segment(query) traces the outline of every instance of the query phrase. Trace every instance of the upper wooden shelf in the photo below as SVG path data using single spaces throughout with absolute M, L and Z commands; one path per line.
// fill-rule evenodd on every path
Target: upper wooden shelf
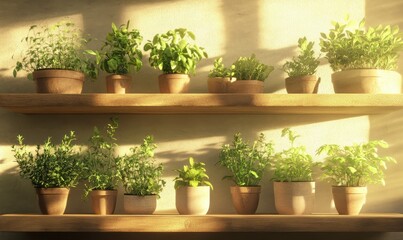
M 122 95 L 114 94 L 0 94 L 0 106 L 14 112 L 29 114 L 117 114 L 123 113 L 136 114 L 347 114 L 358 115 L 381 114 L 403 109 L 403 94 L 286 94 L 205 94 L 126 94 Z
M 327 215 L 306 215 L 302 216 L 280 215 L 215 215 L 197 216 L 175 215 L 109 215 L 105 216 L 85 214 L 75 215 L 50 216 L 42 215 L 25 215 L 8 214 L 4 215 L 0 215 L 0 232 L 403 232 L 403 216 L 400 214 L 362 214 L 357 216 Z

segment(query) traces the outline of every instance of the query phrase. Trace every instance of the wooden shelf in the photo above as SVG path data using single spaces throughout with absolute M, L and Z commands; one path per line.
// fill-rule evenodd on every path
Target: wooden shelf
M 303 94 L 128 94 L 122 95 L 114 94 L 0 94 L 0 106 L 14 112 L 29 114 L 342 114 L 359 115 L 380 114 L 403 109 L 403 94 Z
M 403 232 L 403 215 L 399 214 L 364 214 L 356 216 L 328 215 L 324 215 L 320 214 L 300 216 L 282 215 L 216 215 L 196 216 L 174 215 L 111 215 L 105 216 L 85 214 L 54 216 L 38 215 L 6 214 L 0 216 L 0 232 Z

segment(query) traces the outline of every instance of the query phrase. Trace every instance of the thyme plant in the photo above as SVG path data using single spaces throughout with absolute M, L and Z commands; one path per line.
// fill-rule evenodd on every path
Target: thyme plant
M 241 57 L 233 63 L 234 67 L 234 77 L 238 80 L 254 80 L 265 81 L 273 70 L 274 70 L 274 66 L 269 66 L 262 63 L 257 59 L 256 58 L 254 54 L 252 54 L 251 57 Z

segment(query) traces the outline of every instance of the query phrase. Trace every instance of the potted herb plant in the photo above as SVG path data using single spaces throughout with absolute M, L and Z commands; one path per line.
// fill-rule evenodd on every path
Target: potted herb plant
M 233 65 L 229 68 L 225 67 L 222 61 L 222 57 L 215 59 L 214 64 L 214 68 L 209 72 L 208 79 L 208 91 L 211 93 L 226 93 L 228 84 L 233 80 L 235 66 Z
M 390 26 L 390 25 L 365 28 L 365 22 L 363 18 L 358 27 L 352 28 L 353 22 L 349 21 L 346 23 L 334 23 L 334 28 L 330 30 L 328 34 L 322 33 L 320 41 L 321 51 L 325 53 L 330 65 L 334 72 L 332 75 L 332 82 L 336 93 L 401 93 L 401 75 L 396 71 L 399 53 L 403 48 L 403 41 L 398 26 Z
M 320 63 L 317 57 L 314 56 L 314 49 L 313 51 L 314 42 L 308 42 L 307 38 L 303 37 L 298 40 L 298 47 L 300 52 L 298 56 L 293 57 L 291 61 L 287 61 L 283 66 L 283 70 L 289 75 L 285 80 L 286 89 L 288 93 L 317 93 L 320 80 L 315 74 Z
M 101 69 L 109 74 L 106 78 L 107 93 L 118 93 L 123 94 L 129 92 L 132 78 L 129 74 L 132 72 L 136 72 L 140 70 L 142 66 L 142 53 L 139 48 L 143 39 L 140 33 L 137 29 L 130 29 L 130 20 L 126 24 L 122 24 L 119 28 L 112 22 L 112 31 L 107 34 L 104 44 L 102 47 L 100 52 L 87 51 L 97 57 L 97 61 Z
M 274 70 L 274 66 L 269 66 L 262 63 L 252 54 L 251 57 L 241 57 L 233 63 L 234 67 L 234 76 L 237 80 L 228 85 L 228 92 L 233 93 L 264 93 L 264 82 L 268 77 L 273 70 Z
M 263 134 L 260 134 L 259 138 L 251 145 L 243 140 L 240 134 L 238 132 L 234 137 L 232 145 L 227 144 L 223 145 L 222 149 L 219 155 L 219 164 L 227 168 L 231 173 L 231 175 L 226 176 L 222 179 L 231 179 L 237 186 L 230 186 L 231 195 L 233 204 L 238 214 L 254 214 L 256 211 L 258 206 L 261 189 L 260 182 L 274 152 L 273 144 L 270 142 L 266 142 Z
M 22 59 L 16 63 L 13 73 L 15 78 L 18 72 L 22 70 L 28 72 L 28 79 L 35 80 L 38 93 L 58 93 L 77 94 L 81 93 L 85 76 L 92 78 L 96 78 L 98 73 L 95 61 L 89 58 L 84 49 L 89 39 L 81 36 L 81 31 L 70 21 L 62 21 L 52 25 L 39 27 L 36 25 L 31 26 L 27 35 L 22 41 L 26 43 L 27 48 L 22 54 Z
M 161 93 L 183 93 L 188 92 L 188 87 L 190 79 L 189 75 L 195 73 L 196 66 L 203 57 L 207 58 L 207 54 L 203 48 L 194 43 L 195 39 L 194 33 L 184 28 L 178 28 L 173 30 L 170 30 L 164 34 L 156 34 L 151 42 L 150 39 L 144 46 L 144 51 L 150 51 L 149 63 L 153 68 L 158 69 L 164 73 L 159 76 L 159 85 Z
M 205 165 L 203 162 L 195 162 L 191 156 L 189 159 L 189 165 L 184 165 L 182 169 L 176 169 L 179 175 L 174 179 L 175 183 L 176 197 L 176 208 L 179 214 L 188 215 L 204 215 L 208 212 L 210 204 L 210 188 L 213 189 L 212 184 L 208 180 L 209 178 L 206 172 Z
M 290 142 L 290 147 L 279 152 L 274 155 L 271 167 L 273 173 L 272 182 L 273 180 L 275 205 L 276 209 L 279 214 L 287 214 L 292 215 L 311 214 L 314 206 L 315 192 L 315 183 L 313 180 L 313 169 L 316 164 L 313 160 L 312 156 L 306 152 L 305 146 L 295 146 L 294 143 L 299 136 L 295 132 L 288 128 L 284 128 L 282 131 L 282 137 L 287 136 Z
M 54 215 L 62 215 L 66 207 L 70 188 L 75 187 L 80 179 L 83 168 L 83 164 L 80 158 L 79 151 L 75 149 L 73 143 L 76 139 L 73 130 L 68 134 L 64 135 L 60 144 L 56 145 L 52 143 L 49 136 L 43 145 L 37 145 L 35 152 L 30 151 L 24 143 L 24 138 L 20 134 L 17 138 L 18 140 L 18 145 L 13 145 L 12 150 L 20 169 L 20 175 L 24 178 L 29 179 L 36 190 L 40 209 L 43 214 Z
M 157 146 L 154 141 L 152 136 L 146 136 L 141 145 L 139 146 L 132 147 L 129 154 L 126 154 L 118 159 L 117 167 L 121 177 L 125 191 L 124 198 L 124 210 L 126 213 L 139 214 L 153 214 L 156 209 L 157 203 L 157 198 L 165 185 L 165 181 L 162 179 L 163 167 L 162 163 L 158 164 L 154 158 L 154 151 Z
M 116 164 L 117 159 L 115 151 L 117 146 L 116 142 L 115 133 L 118 127 L 117 119 L 112 118 L 112 122 L 107 125 L 106 136 L 100 133 L 98 128 L 94 126 L 93 134 L 89 140 L 90 143 L 88 148 L 84 155 L 85 168 L 84 175 L 87 182 L 85 185 L 85 196 L 91 195 L 91 205 L 94 213 L 104 215 L 114 213 L 117 199 L 117 187 L 119 180 L 119 175 L 117 171 Z
M 385 184 L 384 177 L 384 172 L 387 162 L 396 163 L 395 159 L 389 156 L 383 157 L 379 156 L 378 151 L 378 147 L 387 148 L 388 144 L 382 140 L 376 140 L 361 144 L 355 144 L 343 147 L 335 144 L 321 146 L 317 151 L 317 154 L 325 153 L 326 155 L 321 167 L 323 173 L 323 177 L 333 184 L 332 190 L 334 202 L 338 213 L 342 215 L 358 215 L 366 201 L 367 184 L 372 184 L 380 183 Z

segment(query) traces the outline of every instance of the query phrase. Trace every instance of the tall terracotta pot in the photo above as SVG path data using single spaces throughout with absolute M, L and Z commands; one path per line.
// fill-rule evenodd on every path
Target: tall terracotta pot
M 197 187 L 183 186 L 176 189 L 176 208 L 179 214 L 186 215 L 204 215 L 208 212 L 210 204 L 210 186 L 199 186 Z
M 293 215 L 312 214 L 314 206 L 315 190 L 315 182 L 273 182 L 275 206 L 278 213 L 281 214 Z
M 261 188 L 260 186 L 231 186 L 230 189 L 233 204 L 238 214 L 253 214 L 256 212 L 258 205 L 260 196 Z
M 115 210 L 116 203 L 117 197 L 117 190 L 92 190 L 90 194 L 91 194 L 91 204 L 93 212 L 96 214 L 102 215 L 113 214 Z
M 401 75 L 395 71 L 374 69 L 353 69 L 332 73 L 332 81 L 335 93 L 353 93 L 390 94 L 400 94 L 401 92 L 402 84 Z
M 159 80 L 159 84 L 160 92 L 163 93 L 187 93 L 189 87 L 190 79 L 189 75 L 185 74 L 162 74 L 158 76 Z
M 155 212 L 157 204 L 157 195 L 151 195 L 141 196 L 125 194 L 124 197 L 124 209 L 125 213 L 136 214 L 152 214 Z
M 40 70 L 35 70 L 33 73 L 33 79 L 35 80 L 37 89 L 37 93 L 43 93 L 66 94 L 79 94 L 82 92 L 85 75 L 81 72 L 69 70 L 57 69 L 42 69 Z
M 69 192 L 69 188 L 36 188 L 36 192 L 38 197 L 39 206 L 42 213 L 42 214 L 51 215 L 63 215 L 66 209 Z
M 128 75 L 124 75 L 113 74 L 106 76 L 106 81 L 107 93 L 111 93 L 122 94 L 128 93 L 130 90 L 132 78 Z
M 257 93 L 263 93 L 264 91 L 264 83 L 263 81 L 253 80 L 236 80 L 238 81 L 231 82 L 228 86 L 228 92 L 231 93 L 248 93 L 252 94 Z
M 318 87 L 320 82 L 320 78 L 319 78 L 315 75 L 306 75 L 308 76 L 293 77 L 289 77 L 285 79 L 285 84 L 287 92 L 288 93 L 317 93 L 318 91 Z
M 213 77 L 215 78 L 208 78 L 208 92 L 211 93 L 227 93 L 227 89 L 229 84 L 231 83 L 231 79 L 229 78 L 217 77 Z
M 366 201 L 367 187 L 346 187 L 332 186 L 332 192 L 335 205 L 337 210 L 340 215 L 358 215 Z

